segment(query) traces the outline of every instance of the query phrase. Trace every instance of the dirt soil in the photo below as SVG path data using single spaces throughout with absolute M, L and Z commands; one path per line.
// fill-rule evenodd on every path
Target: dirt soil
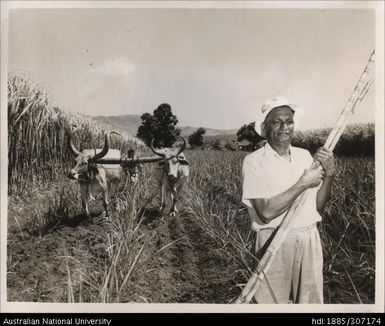
M 239 292 L 233 272 L 236 268 L 235 264 L 223 251 L 219 244 L 204 232 L 194 221 L 193 217 L 180 216 L 166 216 L 162 219 L 158 216 L 148 215 L 146 221 L 141 226 L 143 233 L 153 232 L 155 235 L 145 248 L 143 255 L 147 258 L 137 274 L 127 286 L 130 291 L 120 298 L 120 302 L 179 303 L 227 303 L 235 298 Z M 22 205 L 12 198 L 8 209 L 7 262 L 8 267 L 7 280 L 7 301 L 40 302 L 67 302 L 68 294 L 68 265 L 73 270 L 75 265 L 93 266 L 94 262 L 105 259 L 107 242 L 107 224 L 103 222 L 101 204 L 94 209 L 92 222 L 79 215 L 68 221 L 67 225 L 60 225 L 42 238 L 35 232 L 31 232 L 31 219 L 30 214 L 38 199 L 32 195 L 27 201 L 24 197 Z M 158 251 L 166 246 L 159 255 Z

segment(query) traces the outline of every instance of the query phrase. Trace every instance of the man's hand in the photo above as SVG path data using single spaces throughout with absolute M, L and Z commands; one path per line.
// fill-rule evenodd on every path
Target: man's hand
M 319 161 L 325 172 L 326 176 L 330 177 L 334 175 L 335 171 L 334 156 L 332 151 L 323 147 L 322 147 L 317 150 L 317 151 L 314 157 L 315 160 Z
M 318 186 L 322 181 L 325 174 L 325 172 L 319 169 L 306 169 L 298 181 L 300 185 L 307 189 L 308 188 L 310 188 Z

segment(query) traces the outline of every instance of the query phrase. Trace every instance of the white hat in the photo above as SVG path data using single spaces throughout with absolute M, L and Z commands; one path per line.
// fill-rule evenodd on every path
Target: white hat
M 282 96 L 277 96 L 264 103 L 255 122 L 255 130 L 261 137 L 266 138 L 265 132 L 264 131 L 264 127 L 265 119 L 270 112 L 275 108 L 283 106 L 287 106 L 291 108 L 295 112 L 294 117 L 295 126 L 298 127 L 301 118 L 303 114 L 303 108 L 293 104 L 290 104 L 286 98 Z

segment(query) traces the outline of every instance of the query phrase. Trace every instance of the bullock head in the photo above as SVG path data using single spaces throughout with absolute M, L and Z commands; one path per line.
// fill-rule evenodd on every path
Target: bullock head
M 68 175 L 68 178 L 73 179 L 80 181 L 89 181 L 90 177 L 90 173 L 96 172 L 96 168 L 92 164 L 99 159 L 100 159 L 106 155 L 109 149 L 109 133 L 106 133 L 105 136 L 104 148 L 98 153 L 94 150 L 84 150 L 81 152 L 75 147 L 72 141 L 71 134 L 69 137 L 69 145 L 72 152 L 77 155 L 76 159 L 76 165 L 73 167 Z
M 130 178 L 130 180 L 132 184 L 136 184 L 138 180 L 140 172 L 142 171 L 142 166 L 141 164 L 136 162 L 131 162 L 129 161 L 125 164 L 124 165 L 123 170 L 125 171 L 126 175 L 128 174 Z
M 127 166 L 128 174 L 129 172 L 131 182 L 135 185 L 138 180 L 138 173 L 141 168 L 140 164 L 128 164 Z M 133 149 L 129 149 L 127 153 L 127 159 L 133 160 L 135 157 L 135 152 Z
M 190 165 L 187 161 L 183 152 L 186 146 L 186 141 L 184 137 L 180 137 L 183 141 L 182 145 L 179 149 L 169 148 L 159 149 L 155 150 L 153 146 L 153 140 L 152 138 L 150 149 L 157 155 L 163 158 L 158 164 L 163 168 L 165 173 L 170 181 L 176 181 L 179 176 L 180 170 L 180 165 Z
M 135 165 L 129 168 L 128 170 L 130 177 L 130 179 L 133 184 L 136 184 L 138 182 L 139 174 L 142 170 L 142 165 L 138 164 Z
M 131 181 L 131 182 L 135 184 L 138 180 L 138 175 L 142 170 L 142 164 L 145 163 L 151 163 L 158 162 L 163 160 L 163 156 L 161 157 L 158 156 L 154 157 L 139 157 L 135 156 L 135 152 L 132 148 L 126 152 L 128 153 L 122 155 L 121 163 L 124 171 L 125 171 L 126 175 L 129 174 Z

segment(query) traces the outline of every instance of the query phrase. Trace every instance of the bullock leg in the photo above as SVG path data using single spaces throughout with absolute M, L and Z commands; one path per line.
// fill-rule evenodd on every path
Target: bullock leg
M 176 204 L 177 198 L 177 193 L 176 189 L 174 189 L 170 191 L 170 195 L 172 203 L 172 205 L 170 211 L 170 216 L 175 216 L 177 212 Z
M 88 204 L 87 200 L 82 200 L 82 206 L 85 212 L 87 218 L 90 219 L 91 219 L 91 216 L 89 212 Z
M 95 185 L 95 190 L 97 189 L 102 193 L 103 205 L 105 213 L 106 218 L 107 217 L 109 216 L 108 207 L 109 207 L 108 184 L 106 177 L 105 170 L 101 169 L 99 173 L 96 177 L 94 185 Z
M 161 191 L 161 202 L 160 213 L 163 217 L 164 210 L 166 206 L 166 202 L 167 198 L 166 199 L 167 192 L 165 188 L 166 187 L 165 183 L 164 183 L 160 185 Z
M 82 185 L 80 185 L 81 198 L 82 202 L 82 206 L 85 212 L 87 218 L 91 218 L 89 211 L 88 202 L 89 197 L 90 199 L 90 192 L 88 186 Z
M 109 217 L 109 213 L 108 209 L 109 203 L 108 196 L 108 192 L 107 187 L 103 187 L 103 205 L 105 212 L 105 216 L 108 217 Z
M 178 212 L 176 205 L 177 200 L 183 189 L 184 183 L 184 182 L 185 181 L 181 180 L 172 191 L 171 195 L 172 197 L 172 205 L 170 213 L 170 215 L 176 216 L 174 214 Z

